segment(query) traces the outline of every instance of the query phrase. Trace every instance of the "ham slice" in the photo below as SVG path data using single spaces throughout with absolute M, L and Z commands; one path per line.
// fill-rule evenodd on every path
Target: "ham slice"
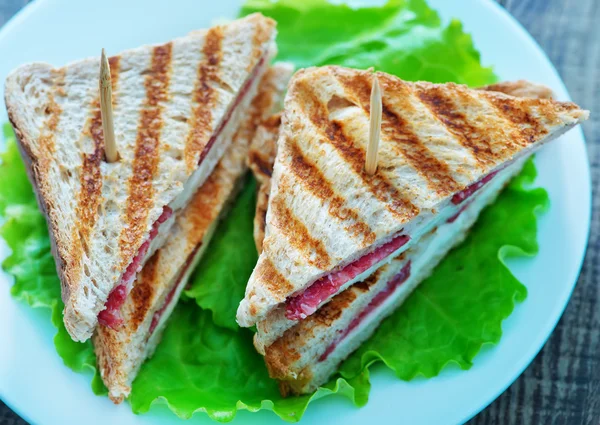
M 410 236 L 400 235 L 390 241 L 339 270 L 319 279 L 300 294 L 289 298 L 286 302 L 286 319 L 298 321 L 303 319 L 314 313 L 325 300 L 337 293 L 343 285 L 391 255 L 410 240 Z
M 165 206 L 160 216 L 153 225 L 149 233 L 147 240 L 142 244 L 133 260 L 127 268 L 122 277 L 121 282 L 110 294 L 105 305 L 105 309 L 100 312 L 98 316 L 99 323 L 108 327 L 113 328 L 117 327 L 123 322 L 119 311 L 126 299 L 136 275 L 141 269 L 153 239 L 158 235 L 160 226 L 172 216 L 173 212 L 170 207 Z
M 498 170 L 489 174 L 478 181 L 469 186 L 460 192 L 456 193 L 452 198 L 452 203 L 456 205 L 460 204 L 468 198 L 472 196 L 474 193 L 480 189 L 494 177 L 500 170 Z

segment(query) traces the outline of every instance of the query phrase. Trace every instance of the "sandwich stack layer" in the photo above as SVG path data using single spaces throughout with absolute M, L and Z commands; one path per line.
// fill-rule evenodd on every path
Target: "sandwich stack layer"
M 164 244 L 177 213 L 186 206 L 195 192 L 208 177 L 228 147 L 257 90 L 258 83 L 275 51 L 275 22 L 260 15 L 252 15 L 243 19 L 188 35 L 160 45 L 138 47 L 110 58 L 116 143 L 120 159 L 112 164 L 104 161 L 104 141 L 98 88 L 99 58 L 82 60 L 58 69 L 43 63 L 23 65 L 7 77 L 5 94 L 7 109 L 42 210 L 46 215 L 65 304 L 64 323 L 73 340 L 83 341 L 89 338 L 98 321 L 113 327 L 121 322 L 117 311 L 130 290 L 137 274 L 156 249 Z
M 144 360 L 151 355 L 159 341 L 162 330 L 190 276 L 209 243 L 219 218 L 224 214 L 246 171 L 249 146 L 258 125 L 279 107 L 292 70 L 290 66 L 283 64 L 274 64 L 263 76 L 258 87 L 258 91 L 235 133 L 232 142 L 213 172 L 177 217 L 164 246 L 155 252 L 139 274 L 132 290 L 120 310 L 124 324 L 116 329 L 99 324 L 93 338 L 100 374 L 109 391 L 109 397 L 116 402 L 121 402 L 130 392 L 131 384 Z

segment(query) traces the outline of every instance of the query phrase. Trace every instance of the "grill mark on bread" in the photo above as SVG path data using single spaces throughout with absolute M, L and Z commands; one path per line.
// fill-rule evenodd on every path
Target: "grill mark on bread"
M 264 52 L 260 47 L 270 39 L 275 23 L 271 19 L 267 18 L 265 21 L 270 25 L 256 25 L 254 29 L 252 40 L 252 52 L 253 60 L 249 62 L 246 68 L 247 73 L 251 71 L 261 58 Z
M 50 167 L 50 163 L 53 159 L 56 148 L 55 143 L 55 132 L 59 123 L 62 110 L 56 101 L 55 94 L 60 96 L 64 93 L 65 75 L 65 68 L 52 71 L 53 75 L 51 88 L 48 93 L 48 101 L 43 111 L 47 117 L 44 123 L 44 128 L 39 136 L 38 143 L 40 153 L 38 156 L 38 166 L 42 175 L 47 175 Z
M 459 186 L 452 177 L 446 164 L 438 160 L 434 155 L 421 141 L 419 137 L 411 130 L 408 122 L 402 117 L 398 111 L 410 111 L 413 115 L 415 111 L 410 101 L 411 91 L 407 85 L 387 78 L 383 75 L 379 75 L 384 93 L 389 92 L 394 94 L 394 99 L 398 103 L 397 108 L 383 99 L 382 106 L 382 125 L 381 130 L 383 135 L 392 142 L 392 147 L 403 155 L 414 169 L 426 180 L 429 187 L 442 195 L 446 195 L 460 189 Z M 369 116 L 371 87 L 369 74 L 364 73 L 351 76 L 336 73 L 337 78 L 347 93 L 358 99 L 364 112 Z
M 163 108 L 160 103 L 167 101 L 172 53 L 172 42 L 153 48 L 151 68 L 145 78 L 146 97 L 145 104 L 142 108 L 137 133 L 135 151 L 132 167 L 132 175 L 128 182 L 129 194 L 123 219 L 125 224 L 120 236 L 121 257 L 122 261 L 119 268 L 124 269 L 134 256 L 148 227 L 148 214 L 154 198 L 153 178 L 159 162 L 159 147 L 161 132 L 163 124 L 161 114 Z
M 519 107 L 521 102 L 517 99 L 497 96 L 489 96 L 487 99 L 497 112 L 512 124 L 518 126 L 514 129 L 519 132 L 526 142 L 525 144 L 531 144 L 538 138 L 543 136 L 548 133 L 547 129 L 535 118 L 530 115 L 528 111 L 524 108 Z
M 136 280 L 136 283 L 132 289 L 130 295 L 132 306 L 132 313 L 125 326 L 129 327 L 131 333 L 135 332 L 144 320 L 151 305 L 151 299 L 154 293 L 154 289 L 157 285 L 157 279 L 162 277 L 158 275 L 160 259 L 160 250 L 158 250 L 146 263 Z M 166 295 L 170 291 L 164 291 Z
M 304 223 L 299 220 L 287 206 L 281 196 L 275 196 L 269 206 L 272 210 L 272 214 L 278 222 L 274 225 L 277 226 L 293 248 L 299 252 L 301 252 L 308 263 L 322 270 L 326 270 L 331 263 L 331 259 L 322 241 L 313 237 Z
M 336 295 L 327 303 L 318 309 L 311 317 L 306 319 L 310 320 L 306 322 L 307 325 L 311 325 L 310 321 L 314 321 L 314 326 L 330 327 L 333 323 L 341 317 L 343 310 L 349 306 L 355 300 L 357 295 L 351 290 L 345 290 Z
M 487 132 L 479 129 L 470 124 L 464 114 L 459 111 L 453 100 L 446 96 L 444 87 L 431 85 L 432 86 L 415 86 L 416 93 L 423 103 L 446 128 L 452 134 L 457 137 L 460 143 L 471 151 L 475 159 L 482 164 L 492 164 L 498 159 L 496 154 L 493 152 L 486 135 Z M 465 94 L 458 90 L 453 90 L 451 95 L 455 98 L 466 98 Z M 455 84 L 454 88 L 459 88 Z
M 213 118 L 212 111 L 216 104 L 218 97 L 218 93 L 209 83 L 219 80 L 219 69 L 223 54 L 222 50 L 223 34 L 223 30 L 220 26 L 209 29 L 206 36 L 205 43 L 202 49 L 204 58 L 200 63 L 197 73 L 197 80 L 195 84 L 193 100 L 197 105 L 193 108 L 191 122 L 191 127 L 186 139 L 184 155 L 188 172 L 191 172 L 197 165 L 198 157 L 207 144 L 213 129 L 211 122 Z
M 287 145 L 291 158 L 290 169 L 297 179 L 303 186 L 306 189 L 323 203 L 328 204 L 328 211 L 330 215 L 347 224 L 344 229 L 352 236 L 361 238 L 364 246 L 372 244 L 375 240 L 376 236 L 371 230 L 367 223 L 362 221 L 357 211 L 351 208 L 347 207 L 345 199 L 337 194 L 331 184 L 317 167 L 306 158 L 294 140 L 290 140 Z
M 446 164 L 437 160 L 437 159 L 420 141 L 417 135 L 408 129 L 408 123 L 388 106 L 384 101 L 383 108 L 382 133 L 388 137 L 394 143 L 411 165 L 427 182 L 428 186 L 443 196 L 447 195 L 459 190 L 460 186 L 451 176 Z
M 369 176 L 364 169 L 365 158 L 366 152 L 360 147 L 355 145 L 351 138 L 347 137 L 341 124 L 335 121 L 329 121 L 327 108 L 321 102 L 315 92 L 305 79 L 297 80 L 295 89 L 302 97 L 299 103 L 315 128 L 322 134 L 321 142 L 325 141 L 333 146 L 356 175 L 363 183 L 374 197 L 383 203 L 386 209 L 396 216 L 404 220 L 408 220 L 419 213 L 419 209 L 408 200 L 385 176 L 382 172 L 375 173 L 373 176 Z
M 264 261 L 258 261 L 255 272 L 257 275 L 259 280 L 268 292 L 283 298 L 288 294 L 294 290 L 293 286 L 275 267 L 269 258 L 265 257 Z M 249 308 L 250 314 L 256 315 L 256 306 L 252 302 Z
M 255 130 L 253 141 L 250 147 L 248 164 L 254 173 L 256 178 L 263 182 L 269 180 L 272 175 L 273 166 L 275 159 L 277 148 L 277 140 L 279 137 L 279 129 L 281 122 L 281 112 L 270 116 L 260 124 L 259 128 Z
M 502 82 L 478 88 L 478 90 L 497 92 L 501 92 L 516 97 L 524 97 L 536 99 L 552 99 L 553 95 L 551 88 L 541 85 L 532 83 L 526 80 L 519 80 L 513 81 Z
M 270 377 L 274 379 L 282 379 L 289 378 L 289 370 L 291 366 L 301 358 L 301 356 L 299 352 L 290 346 L 289 341 L 295 342 L 300 336 L 296 328 L 298 325 L 286 331 L 283 336 L 276 341 L 270 346 L 265 348 L 265 361 Z
M 222 197 L 222 192 L 229 188 L 221 186 L 219 176 L 226 172 L 221 160 L 206 181 L 192 198 L 185 211 L 185 219 L 189 220 L 189 226 L 187 226 L 186 240 L 188 249 L 192 249 L 201 244 L 208 228 L 217 218 L 220 211 L 219 207 L 223 204 Z
M 28 145 L 24 143 L 19 143 L 31 158 L 35 158 L 30 166 L 35 181 L 34 188 L 37 184 L 40 193 L 52 193 L 51 183 L 47 177 L 50 173 L 50 168 L 56 157 L 55 134 L 63 111 L 56 101 L 55 96 L 64 96 L 65 75 L 67 71 L 63 68 L 56 70 L 52 70 L 52 84 L 48 94 L 48 100 L 43 112 L 47 116 L 37 142 L 37 152 L 33 153 Z M 71 279 L 78 273 L 74 260 L 66 248 L 66 253 L 62 252 L 57 261 L 59 269 Z M 44 213 L 48 218 L 50 211 L 54 209 L 52 198 L 38 197 L 43 200 L 40 204 Z M 60 233 L 55 219 L 48 220 L 52 230 L 50 233 L 51 237 Z M 66 287 L 61 280 L 61 286 L 65 291 Z M 62 251 L 61 246 L 57 244 L 58 249 Z M 16 129 L 17 135 L 20 129 Z M 11 112 L 9 108 L 9 117 Z
M 78 216 L 72 237 L 73 242 L 72 247 L 73 251 L 72 255 L 76 259 L 81 259 L 83 249 L 87 255 L 90 234 L 96 223 L 98 216 L 98 208 L 103 200 L 101 196 L 103 181 L 100 165 L 104 158 L 104 138 L 99 95 L 91 102 L 92 116 L 84 132 L 93 140 L 93 149 L 91 153 L 83 153 L 80 178 L 81 189 L 77 196 L 77 206 L 76 211 Z M 120 56 L 109 57 L 109 63 L 111 71 L 111 82 L 113 93 L 116 93 L 120 67 Z M 113 107 L 116 103 L 116 96 L 113 95 Z
M 272 175 L 272 165 L 268 161 L 263 158 L 259 152 L 255 151 L 249 151 L 249 163 L 253 165 L 253 168 L 255 172 L 255 176 L 258 178 L 270 178 Z

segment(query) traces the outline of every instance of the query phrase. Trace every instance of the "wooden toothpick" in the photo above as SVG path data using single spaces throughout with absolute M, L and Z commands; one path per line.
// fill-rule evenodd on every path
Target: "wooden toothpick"
M 100 69 L 100 97 L 101 115 L 103 128 L 105 156 L 108 163 L 116 162 L 119 158 L 115 137 L 113 119 L 112 96 L 112 88 L 110 66 L 104 50 L 103 48 L 102 51 Z
M 380 138 L 382 115 L 382 98 L 381 91 L 377 76 L 374 74 L 370 100 L 370 118 L 369 141 L 367 149 L 365 169 L 368 175 L 372 175 L 376 173 L 378 158 L 378 150 Z

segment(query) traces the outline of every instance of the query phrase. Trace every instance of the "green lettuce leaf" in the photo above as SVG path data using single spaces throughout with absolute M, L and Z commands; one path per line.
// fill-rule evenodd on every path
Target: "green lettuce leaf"
M 229 213 L 217 228 L 209 249 L 201 260 L 191 280 L 190 288 L 185 292 L 187 296 L 195 299 L 199 306 L 206 310 L 211 310 L 214 323 L 220 326 L 234 330 L 240 329 L 235 320 L 236 311 L 240 300 L 244 297 L 245 285 L 240 285 L 240 281 L 246 280 L 251 273 L 256 263 L 258 257 L 253 238 L 253 219 L 256 202 L 256 181 L 250 177 L 241 194 Z M 226 289 L 228 296 L 223 296 Z
M 55 346 L 65 365 L 76 371 L 93 371 L 92 387 L 95 393 L 100 394 L 105 393 L 105 388 L 96 370 L 96 359 L 91 342 L 81 343 L 74 342 L 67 333 L 62 320 L 63 305 L 60 292 L 60 282 L 56 272 L 55 263 L 50 250 L 50 241 L 44 217 L 38 208 L 34 193 L 19 154 L 11 125 L 5 124 L 3 131 L 7 149 L 0 157 L 0 182 L 11 182 L 0 186 L 0 215 L 5 220 L 0 230 L 0 235 L 7 243 L 12 252 L 2 263 L 2 268 L 14 278 L 14 284 L 11 288 L 11 293 L 16 299 L 24 301 L 33 307 L 49 309 L 52 323 L 58 329 L 54 339 Z
M 454 19 L 447 28 L 443 26 L 437 13 L 427 6 L 425 0 L 391 0 L 383 6 L 354 9 L 346 5 L 333 6 L 325 0 L 278 0 L 249 0 L 242 9 L 242 15 L 259 12 L 278 21 L 278 59 L 294 63 L 298 68 L 334 64 L 363 69 L 373 67 L 408 80 L 425 80 L 433 82 L 454 82 L 477 86 L 489 84 L 497 80 L 492 70 L 481 66 L 479 53 L 475 48 L 470 35 L 464 33 L 460 22 Z
M 134 383 L 129 401 L 135 413 L 147 412 L 153 403 L 166 403 L 172 411 L 182 418 L 189 418 L 196 411 L 206 412 L 211 418 L 224 422 L 231 420 L 239 408 L 253 411 L 268 409 L 273 411 L 284 420 L 295 421 L 300 419 L 309 402 L 337 392 L 347 397 L 357 405 L 363 405 L 367 402 L 369 387 L 368 372 L 361 373 L 349 380 L 341 379 L 335 380 L 311 395 L 283 399 L 279 393 L 277 383 L 269 378 L 264 362 L 252 346 L 252 333 L 247 330 L 234 331 L 216 326 L 209 311 L 198 309 L 193 302 L 180 302 L 173 315 L 153 358 L 144 365 Z
M 358 407 L 367 402 L 370 387 L 368 368 L 374 362 L 381 361 L 402 379 L 409 380 L 418 375 L 434 377 L 451 361 L 467 370 L 484 343 L 498 343 L 501 335 L 501 323 L 514 309 L 515 301 L 522 301 L 526 296 L 527 290 L 506 268 L 504 261 L 509 256 L 534 255 L 538 250 L 536 239 L 536 212 L 547 207 L 549 198 L 543 189 L 528 189 L 536 174 L 532 160 L 500 196 L 496 203 L 484 211 L 465 242 L 446 257 L 428 280 L 423 283 L 398 311 L 383 322 L 375 334 L 342 364 L 339 375 L 313 395 L 283 399 L 278 393 L 276 384 L 269 378 L 262 359 L 252 348 L 252 333 L 245 329 L 232 330 L 221 328 L 210 318 L 210 312 L 194 308 L 194 303 L 180 303 L 153 358 L 145 364 L 133 386 L 130 402 L 135 413 L 144 413 L 155 403 L 164 403 L 181 418 L 188 418 L 195 412 L 205 412 L 212 418 L 223 422 L 231 420 L 239 409 L 251 410 L 269 409 L 286 421 L 298 421 L 311 401 L 329 395 L 338 394 L 347 397 Z M 240 279 L 228 282 L 243 290 L 246 282 Z M 230 309 L 226 305 L 222 314 Z

